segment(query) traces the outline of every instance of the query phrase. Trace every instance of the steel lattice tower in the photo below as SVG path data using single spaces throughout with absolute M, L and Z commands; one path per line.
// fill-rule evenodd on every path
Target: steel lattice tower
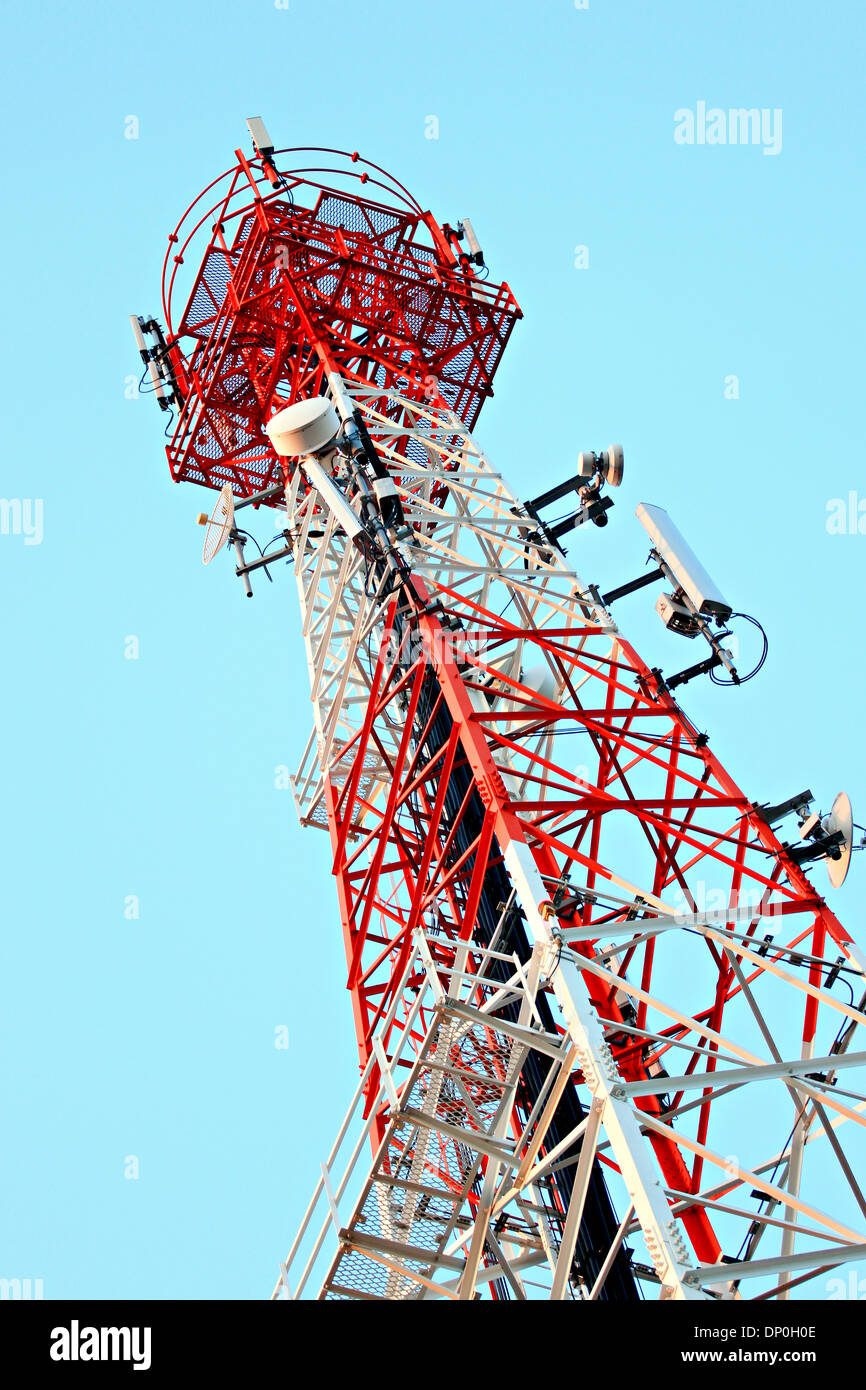
M 865 1110 L 855 1030 L 864 1018 L 863 956 L 807 877 L 802 854 L 776 836 L 774 814 L 748 800 L 661 680 L 629 645 L 597 590 L 585 586 L 544 527 L 495 470 L 471 435 L 519 311 L 509 287 L 480 279 L 475 254 L 375 164 L 336 151 L 274 150 L 263 141 L 200 194 L 169 239 L 163 277 L 164 335 L 154 320 L 140 325 L 156 339 L 144 352 L 163 403 L 179 407 L 167 451 L 172 476 L 274 509 L 294 560 L 315 721 L 293 783 L 301 823 L 329 834 L 362 1076 L 351 1121 L 361 1133 L 344 1172 L 345 1125 L 273 1295 L 331 1298 L 514 1298 L 772 1298 L 866 1254 L 866 1201 L 858 1183 Z M 278 456 L 264 426 L 290 403 L 326 398 L 342 422 L 335 444 L 315 457 Z M 180 316 L 176 308 L 185 264 L 199 267 Z M 700 884 L 711 884 L 724 905 L 708 911 Z

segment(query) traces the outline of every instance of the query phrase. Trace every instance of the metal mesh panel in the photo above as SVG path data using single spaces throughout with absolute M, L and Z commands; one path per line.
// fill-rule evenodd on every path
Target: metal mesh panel
M 332 228 L 338 227 L 351 234 L 364 234 L 372 237 L 387 250 L 392 250 L 406 233 L 411 225 L 411 220 L 406 214 L 358 202 L 333 193 L 327 193 L 320 202 L 316 215 L 318 221 Z
M 425 370 L 436 376 L 441 397 L 472 426 L 489 388 L 489 381 L 518 310 L 506 291 L 492 289 L 490 302 L 481 302 L 468 283 L 442 267 L 434 250 L 411 243 L 418 220 L 405 213 L 325 190 L 313 211 L 278 202 L 266 204 L 267 229 L 252 210 L 240 218 L 229 250 L 218 245 L 219 231 L 205 257 L 179 331 L 198 340 L 188 366 L 192 384 L 186 410 L 201 407 L 194 431 L 179 426 L 169 456 L 174 477 L 219 488 L 228 477 L 238 495 L 266 487 L 276 473 L 261 427 L 276 393 L 291 394 L 309 358 L 315 333 L 356 344 L 345 351 L 350 362 L 383 388 L 402 380 L 404 390 Z M 506 296 L 496 308 L 491 298 Z
M 470 1209 L 462 1210 L 478 1162 L 474 1137 L 491 1135 L 509 1081 L 514 1043 L 490 1025 L 469 1023 L 447 1016 L 432 1028 L 422 1061 L 392 1121 L 376 1167 L 344 1233 L 342 1246 L 322 1289 L 323 1299 L 367 1298 L 401 1300 L 423 1297 L 423 1286 L 381 1263 L 377 1255 L 435 1282 L 435 1274 L 454 1278 L 454 1259 L 441 1261 L 446 1244 L 472 1220 Z M 465 1143 L 438 1127 L 456 1128 L 465 1132 Z M 422 1125 L 413 1118 L 416 1112 L 427 1117 Z

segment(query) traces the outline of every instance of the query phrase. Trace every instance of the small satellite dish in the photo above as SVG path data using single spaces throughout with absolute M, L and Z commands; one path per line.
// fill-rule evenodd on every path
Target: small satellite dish
M 301 400 L 281 410 L 267 421 L 265 430 L 277 454 L 283 457 L 296 457 L 323 452 L 334 440 L 340 429 L 340 418 L 330 401 L 324 397 L 317 396 Z
M 521 684 L 533 690 L 546 700 L 552 701 L 556 698 L 557 684 L 556 678 L 547 663 L 540 663 L 523 671 L 520 680 Z
M 204 541 L 203 554 L 203 562 L 206 566 L 216 556 L 226 543 L 234 526 L 234 506 L 231 484 L 227 482 L 222 488 L 210 519 L 200 513 L 198 520 L 200 524 L 205 524 L 207 528 Z
M 850 863 L 853 841 L 853 817 L 851 803 L 847 794 L 843 792 L 836 796 L 830 812 L 822 821 L 822 829 L 827 834 L 842 832 L 843 842 L 835 853 L 837 857 L 827 857 L 826 864 L 831 885 L 835 888 L 839 888 L 846 878 Z
M 578 457 L 578 475 L 589 478 L 599 473 L 611 487 L 619 487 L 622 481 L 624 458 L 622 444 L 613 444 L 606 450 L 597 455 L 591 451 L 582 451 Z
M 624 459 L 623 448 L 621 444 L 612 444 L 609 448 L 606 455 L 607 462 L 605 472 L 606 479 L 610 487 L 619 487 L 622 481 Z

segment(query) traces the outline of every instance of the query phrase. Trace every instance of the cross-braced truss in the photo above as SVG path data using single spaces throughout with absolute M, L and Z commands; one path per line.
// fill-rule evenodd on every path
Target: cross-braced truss
M 864 958 L 797 862 L 604 609 L 470 436 L 519 310 L 508 286 L 481 282 L 454 229 L 441 225 L 377 165 L 334 151 L 277 151 L 270 160 L 239 160 L 198 198 L 169 239 L 163 281 L 168 336 L 159 356 L 180 411 L 167 451 L 172 475 L 250 499 L 282 479 L 303 621 L 315 724 L 293 784 L 301 821 L 329 832 L 363 1080 L 317 1194 L 329 1213 L 321 1230 L 308 1215 L 275 1292 L 328 1297 L 447 1298 L 548 1296 L 630 1299 L 641 1290 L 666 1298 L 781 1297 L 865 1253 L 866 1199 L 859 1183 L 864 1147 Z M 282 406 L 330 392 L 345 427 L 356 410 L 371 452 L 334 454 L 325 485 L 300 461 L 277 460 L 264 426 Z M 397 501 L 351 545 L 321 488 L 341 486 L 347 506 L 387 495 L 393 483 Z M 174 281 L 201 236 L 207 245 L 179 324 L 171 322 Z M 356 1120 L 363 1132 L 342 1179 L 332 1182 L 337 1151 Z M 369 1138 L 373 1167 L 360 1161 Z
M 395 479 L 409 528 L 404 551 L 426 605 L 410 624 L 397 625 L 397 601 L 308 491 L 290 490 L 289 505 L 317 725 L 294 783 L 301 820 L 330 827 L 361 1059 L 395 1057 L 409 1018 L 426 1042 L 393 1067 L 400 1097 L 419 1085 L 417 1069 L 445 1026 L 417 1007 L 417 979 L 404 976 L 414 932 L 424 927 L 435 966 L 447 973 L 459 944 L 479 939 L 478 916 L 494 868 L 513 891 L 532 940 L 554 944 L 556 964 L 544 993 L 557 995 L 559 1025 L 578 1052 L 571 1076 L 588 1113 L 600 1115 L 593 1154 L 610 1188 L 625 1184 L 619 1211 L 634 1209 L 621 1234 L 664 1292 L 767 1296 L 863 1254 L 866 1205 L 857 1177 L 863 1145 L 862 1052 L 854 1046 L 863 1003 L 862 957 L 813 887 L 674 701 L 625 642 L 610 615 L 535 531 L 531 520 L 449 407 L 347 385 Z M 398 1113 L 386 1103 L 373 1128 L 386 1162 Z M 570 1162 L 576 1169 L 586 1148 L 571 1141 Z M 513 1128 L 526 1123 L 517 1098 Z

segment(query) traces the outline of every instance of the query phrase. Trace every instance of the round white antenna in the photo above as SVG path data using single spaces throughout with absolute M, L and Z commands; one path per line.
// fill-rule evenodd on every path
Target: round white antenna
M 828 874 L 831 885 L 835 888 L 839 888 L 846 878 L 850 863 L 853 841 L 853 817 L 851 803 L 847 794 L 843 792 L 836 796 L 830 812 L 823 820 L 822 827 L 825 833 L 830 834 L 841 831 L 844 837 L 836 858 L 828 857 L 826 861 Z
M 613 487 L 620 487 L 623 475 L 623 448 L 621 444 L 613 444 L 606 450 L 597 455 L 591 451 L 582 451 L 578 457 L 578 476 L 590 478 L 598 472 Z
M 207 526 L 203 550 L 203 562 L 206 566 L 226 544 L 234 524 L 234 506 L 231 484 L 227 482 L 221 490 L 212 514 L 209 519 L 201 513 L 198 519 L 200 523 Z
M 544 698 L 551 701 L 555 699 L 557 687 L 556 678 L 547 663 L 540 663 L 529 668 L 522 672 L 520 683 L 536 692 Z
M 612 487 L 619 487 L 622 481 L 624 456 L 622 444 L 611 444 L 607 452 L 605 474 L 608 484 Z
M 299 401 L 275 414 L 265 425 L 265 429 L 277 454 L 284 457 L 297 457 L 321 452 L 334 441 L 340 427 L 340 418 L 330 401 L 324 397 L 318 396 Z

